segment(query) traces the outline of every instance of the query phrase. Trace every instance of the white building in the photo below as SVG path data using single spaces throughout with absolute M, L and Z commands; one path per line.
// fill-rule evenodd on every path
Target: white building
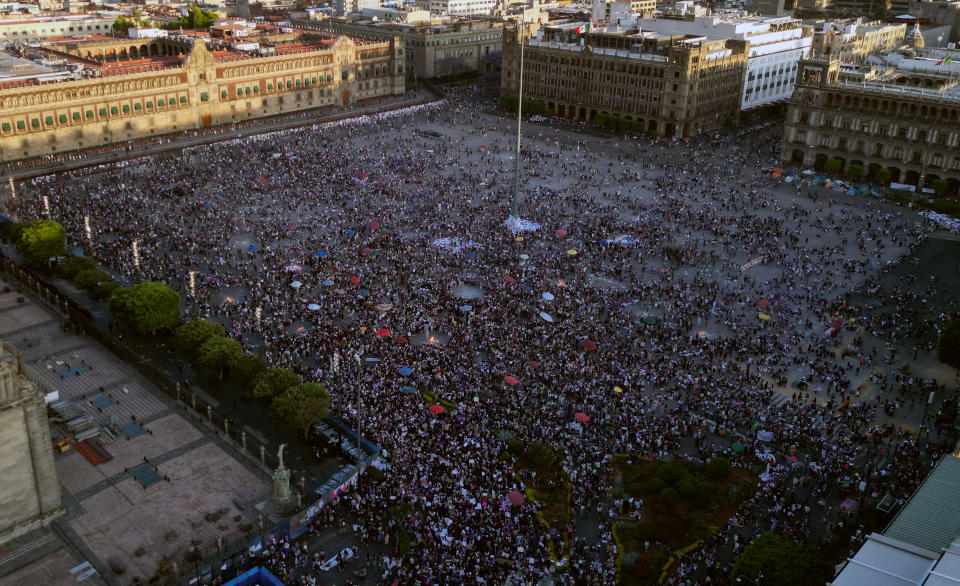
M 790 17 L 748 17 L 706 16 L 692 20 L 652 19 L 638 19 L 636 23 L 642 31 L 699 35 L 712 40 L 729 39 L 745 40 L 750 42 L 747 70 L 741 102 L 741 110 L 750 109 L 789 99 L 793 93 L 798 61 L 809 54 L 812 42 L 811 30 L 803 28 L 800 20 Z
M 486 15 L 491 13 L 498 4 L 498 0 L 417 0 L 417 7 L 425 10 L 429 10 L 431 14 L 442 14 L 454 16 Z
M 89 35 L 93 34 L 112 35 L 112 25 L 116 19 L 116 15 L 107 16 L 93 15 L 72 15 L 61 17 L 43 17 L 0 20 L 0 43 L 17 42 L 25 43 L 41 41 L 46 38 L 60 36 Z

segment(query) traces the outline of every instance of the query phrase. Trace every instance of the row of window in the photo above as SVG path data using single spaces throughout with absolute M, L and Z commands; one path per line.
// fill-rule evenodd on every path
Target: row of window
M 0 133 L 6 134 L 18 132 L 40 131 L 63 126 L 104 121 L 115 118 L 188 106 L 188 99 L 186 95 L 177 96 L 161 96 L 154 99 L 148 98 L 130 103 L 107 105 L 90 106 L 85 109 L 52 114 L 34 115 L 28 118 L 10 119 L 0 122 Z

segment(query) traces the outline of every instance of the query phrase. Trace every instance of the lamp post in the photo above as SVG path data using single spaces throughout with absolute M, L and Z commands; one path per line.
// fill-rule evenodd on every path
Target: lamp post
M 511 206 L 511 216 L 519 218 L 519 193 L 521 162 L 520 158 L 521 154 L 522 99 L 524 60 L 524 28 L 525 24 L 522 20 L 518 24 L 518 39 L 520 46 L 520 64 L 519 77 L 518 100 L 517 133 L 517 140 L 515 164 L 515 172 L 514 191 Z

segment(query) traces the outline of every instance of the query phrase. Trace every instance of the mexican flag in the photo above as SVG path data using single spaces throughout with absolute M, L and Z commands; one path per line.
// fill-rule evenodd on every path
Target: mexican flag
M 936 64 L 937 66 L 946 65 L 950 65 L 952 58 L 953 57 L 947 57 L 946 59 L 942 59 L 937 62 Z
M 585 24 L 587 25 L 582 25 L 575 28 L 574 30 L 575 34 L 581 34 L 589 32 L 590 24 Z

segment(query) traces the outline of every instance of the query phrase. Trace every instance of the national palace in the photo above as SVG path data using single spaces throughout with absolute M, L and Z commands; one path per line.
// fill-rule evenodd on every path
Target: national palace
M 54 40 L 35 50 L 71 65 L 80 79 L 46 82 L 31 79 L 0 83 L 0 161 L 83 148 L 189 129 L 197 129 L 300 110 L 330 106 L 348 106 L 362 100 L 404 93 L 405 83 L 403 42 L 400 36 L 372 41 L 338 34 L 297 31 L 267 38 L 244 40 L 244 51 L 231 45 L 182 36 L 145 39 L 112 39 L 108 37 Z

